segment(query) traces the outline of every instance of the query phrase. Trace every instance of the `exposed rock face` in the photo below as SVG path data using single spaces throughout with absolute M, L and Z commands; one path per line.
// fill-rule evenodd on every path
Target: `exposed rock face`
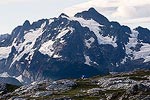
M 137 94 L 139 92 L 150 92 L 150 87 L 142 84 L 136 84 L 134 85 L 126 91 L 128 92 L 126 93 L 131 94 Z
M 21 83 L 28 84 L 38 80 L 49 79 L 53 79 L 74 78 L 78 78 L 82 76 L 89 77 L 97 75 L 104 75 L 110 72 L 118 72 L 129 71 L 133 70 L 137 68 L 143 68 L 150 69 L 150 30 L 140 27 L 136 28 L 132 30 L 127 26 L 123 26 L 116 22 L 111 22 L 104 16 L 97 12 L 94 8 L 90 8 L 88 11 L 84 11 L 76 14 L 74 17 L 70 17 L 62 13 L 58 18 L 44 19 L 31 23 L 28 20 L 24 22 L 24 24 L 15 28 L 10 35 L 6 34 L 0 36 L 0 74 L 7 73 L 11 76 L 16 77 Z
M 0 99 L 3 100 L 42 100 L 78 100 L 82 99 L 87 100 L 89 99 L 94 100 L 149 100 L 150 98 L 150 81 L 148 78 L 150 75 L 150 71 L 146 70 L 148 71 L 137 71 L 128 73 L 116 74 L 111 74 L 103 77 L 99 76 L 89 78 L 77 79 L 66 79 L 54 81 L 47 80 L 38 82 L 33 82 L 32 84 L 23 86 L 17 89 L 12 92 L 4 94 L 0 94 Z
M 2 83 L 0 83 L 0 91 L 4 91 L 6 88 L 6 84 Z
M 9 84 L 19 86 L 23 85 L 16 79 L 11 77 L 0 77 L 0 83 L 3 84 Z
M 136 84 L 136 81 L 133 80 L 126 77 L 120 77 L 122 78 L 118 77 L 114 77 L 116 78 L 103 78 L 97 81 L 99 82 L 96 84 L 100 85 L 105 88 L 114 89 L 126 89 L 130 87 L 135 84 Z

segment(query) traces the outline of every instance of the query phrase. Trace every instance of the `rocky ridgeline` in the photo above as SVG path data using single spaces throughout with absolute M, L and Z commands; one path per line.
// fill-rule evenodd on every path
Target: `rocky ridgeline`
M 110 72 L 128 72 L 138 68 L 141 69 L 150 69 L 150 30 L 146 28 L 139 27 L 132 29 L 127 26 L 122 25 L 117 22 L 107 20 L 108 19 L 93 8 L 89 8 L 88 10 L 79 12 L 73 16 L 69 16 L 62 14 L 58 17 L 47 19 L 42 19 L 32 23 L 31 24 L 28 20 L 24 22 L 24 24 L 17 27 L 13 30 L 11 34 L 0 35 L 0 77 L 7 76 L 15 78 L 25 85 L 26 84 L 30 84 L 35 81 L 46 79 L 50 79 L 54 80 L 72 78 L 80 78 L 83 74 L 87 77 L 92 77 L 98 75 L 106 75 Z
M 150 100 L 150 71 L 148 70 L 137 70 L 137 71 L 126 73 L 116 74 L 112 74 L 105 76 L 96 76 L 91 78 L 73 79 L 65 79 L 56 81 L 52 81 L 48 80 L 37 82 L 33 82 L 32 84 L 26 85 L 14 90 L 13 92 L 3 93 L 1 94 L 0 99 L 1 100 Z

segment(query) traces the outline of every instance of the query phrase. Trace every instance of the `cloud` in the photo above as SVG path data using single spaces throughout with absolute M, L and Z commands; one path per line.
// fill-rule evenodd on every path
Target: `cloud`
M 36 0 L 1 0 L 0 3 L 0 5 L 4 5 L 12 3 L 18 3 L 31 2 Z
M 133 18 L 138 16 L 136 12 L 137 12 L 136 8 L 131 6 L 119 6 L 115 12 L 113 13 L 112 14 L 113 17 L 120 17 L 129 18 Z
M 145 23 L 149 24 L 150 22 L 150 17 L 145 17 L 143 18 L 131 19 L 123 21 L 121 22 L 125 24 L 130 24 L 135 23 L 136 24 L 140 23 L 141 24 Z
M 124 21 L 134 20 L 134 21 L 129 21 L 134 24 L 135 24 L 135 21 L 136 21 L 140 23 L 147 23 L 147 20 L 145 22 L 145 19 L 148 19 L 150 18 L 150 0 L 90 0 L 90 1 L 76 5 L 73 6 L 65 9 L 64 12 L 65 12 L 70 15 L 73 16 L 76 12 L 80 12 L 81 11 L 86 10 L 91 7 L 93 7 L 97 9 L 101 14 L 105 15 L 108 19 L 112 20 L 116 20 L 120 22 L 121 23 L 126 22 Z

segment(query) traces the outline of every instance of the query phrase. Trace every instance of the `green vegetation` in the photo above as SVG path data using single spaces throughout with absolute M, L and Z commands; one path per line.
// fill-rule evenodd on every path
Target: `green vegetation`
M 134 80 L 138 82 L 138 81 L 142 81 L 149 80 L 147 76 L 149 76 L 150 75 L 150 71 L 146 70 L 137 71 L 139 70 L 132 72 L 128 73 L 124 73 L 112 75 L 102 76 L 95 76 L 90 78 L 82 79 L 76 79 L 71 81 L 75 81 L 76 84 L 69 90 L 61 91 L 53 91 L 53 94 L 52 94 L 48 96 L 32 97 L 33 96 L 38 92 L 47 91 L 47 90 L 45 87 L 49 86 L 47 85 L 49 84 L 45 83 L 38 84 L 38 88 L 37 88 L 32 92 L 28 94 L 28 92 L 22 94 L 21 98 L 24 98 L 28 100 L 54 100 L 52 99 L 64 100 L 65 98 L 69 99 L 78 100 L 101 100 L 99 99 L 108 100 L 117 100 L 122 97 L 123 99 L 121 100 L 129 100 L 129 96 L 130 97 L 136 98 L 136 96 L 138 97 L 139 93 L 141 96 L 145 96 L 145 97 L 150 94 L 150 92 L 148 91 L 142 91 L 136 92 L 138 93 L 134 95 L 127 91 L 129 89 L 127 88 L 122 88 L 124 89 L 118 88 L 107 88 L 107 85 L 105 89 L 102 84 L 102 86 L 97 84 L 98 81 L 100 81 L 101 77 L 103 82 L 103 78 L 107 80 L 107 79 L 111 78 L 118 79 L 118 77 L 122 77 L 128 80 L 129 79 Z M 8 92 L 11 92 L 18 88 L 20 88 L 19 87 L 11 85 L 7 85 Z M 8 99 L 12 97 L 13 96 L 19 96 L 17 97 L 21 96 L 16 93 L 13 94 L 9 95 L 8 94 L 7 99 Z M 115 84 L 115 80 L 111 82 L 113 86 Z M 3 99 L 5 100 L 7 98 Z
M 76 85 L 74 87 L 73 86 L 71 90 L 60 93 L 56 93 L 50 96 L 41 97 L 35 98 L 30 98 L 30 100 L 36 99 L 37 100 L 43 100 L 41 99 L 47 100 L 57 98 L 70 98 L 74 100 L 98 100 L 104 98 L 106 98 L 106 95 L 104 94 L 110 94 L 108 95 L 115 94 L 114 96 L 116 96 L 113 98 L 117 98 L 123 94 L 126 91 L 121 89 L 117 90 L 112 90 L 100 91 L 97 93 L 89 94 L 88 95 L 87 90 L 95 88 L 100 88 L 100 86 L 96 85 L 91 83 L 90 79 L 78 79 L 77 81 L 76 79 Z
M 105 77 L 135 77 L 136 76 L 141 77 L 146 76 L 150 76 L 150 70 L 136 70 L 136 71 L 129 73 L 115 74 L 117 75 L 109 75 Z
M 144 77 L 135 76 L 131 76 L 128 78 L 136 81 L 148 80 L 148 78 Z

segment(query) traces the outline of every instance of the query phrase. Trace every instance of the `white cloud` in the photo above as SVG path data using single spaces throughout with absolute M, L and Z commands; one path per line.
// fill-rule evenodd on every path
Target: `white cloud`
M 127 24 L 133 24 L 131 23 L 140 24 L 138 23 L 142 24 L 145 23 L 149 24 L 150 22 L 150 17 L 145 17 L 143 18 L 131 19 L 123 21 L 122 22 L 122 23 Z
M 142 23 L 146 23 L 150 21 L 146 20 L 150 18 L 150 0 L 91 0 L 89 1 L 81 4 L 75 5 L 73 6 L 65 9 L 64 12 L 65 12 L 70 15 L 72 16 L 73 15 L 77 12 L 81 11 L 86 10 L 91 7 L 93 7 L 97 9 L 101 14 L 105 15 L 108 19 L 113 20 L 119 21 L 119 22 L 124 24 L 124 22 L 129 21 L 130 23 L 131 25 L 131 23 L 135 24 L 135 22 L 139 24 Z M 132 21 L 129 20 L 134 20 Z
M 133 18 L 138 16 L 136 12 L 137 12 L 136 8 L 132 6 L 119 6 L 116 11 L 112 13 L 112 16 L 115 17 L 122 17 L 129 18 Z
M 0 0 L 0 5 L 3 5 L 13 3 L 18 3 L 31 2 L 36 0 Z

